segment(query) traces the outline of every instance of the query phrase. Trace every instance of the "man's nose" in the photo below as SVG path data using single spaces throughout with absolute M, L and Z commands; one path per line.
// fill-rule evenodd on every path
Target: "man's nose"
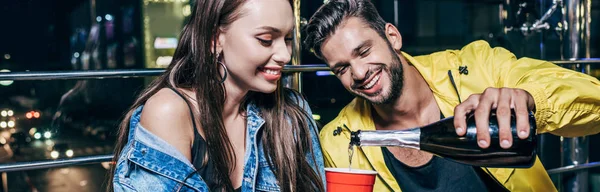
M 351 66 L 351 73 L 353 80 L 357 81 L 361 81 L 365 79 L 366 78 L 369 71 L 369 67 L 364 65 L 361 66 L 360 64 L 355 64 Z

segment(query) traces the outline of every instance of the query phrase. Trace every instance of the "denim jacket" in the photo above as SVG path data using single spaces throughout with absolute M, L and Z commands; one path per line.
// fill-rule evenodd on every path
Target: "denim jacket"
M 184 157 L 179 151 L 165 141 L 143 128 L 139 123 L 143 106 L 139 106 L 134 112 L 130 121 L 129 138 L 118 159 L 114 175 L 113 186 L 115 191 L 209 191 L 208 187 L 189 160 Z M 242 186 L 242 191 L 280 191 L 275 175 L 270 168 L 260 140 L 257 135 L 265 121 L 259 115 L 259 109 L 250 103 L 247 107 L 247 137 Z M 311 135 L 314 154 L 317 162 L 313 162 L 311 158 L 307 159 L 321 176 L 324 187 L 325 183 L 325 175 L 323 158 L 315 124 L 311 118 Z M 299 104 L 311 115 L 311 111 L 306 102 L 302 99 Z

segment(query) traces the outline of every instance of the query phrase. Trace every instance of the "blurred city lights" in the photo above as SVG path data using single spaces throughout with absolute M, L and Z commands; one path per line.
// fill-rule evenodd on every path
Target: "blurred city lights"
M 105 17 L 106 20 L 109 21 L 113 20 L 113 16 L 109 14 L 106 14 Z
M 55 159 L 59 157 L 59 152 L 57 151 L 52 151 L 51 153 L 51 157 Z
M 72 157 L 74 152 L 72 152 L 74 151 L 70 149 L 66 151 L 66 155 L 69 157 Z
M 51 138 L 52 135 L 51 132 L 47 131 L 44 133 L 44 138 L 48 139 Z
M 12 83 L 13 85 L 13 81 L 11 80 L 7 80 L 9 81 L 0 81 L 0 85 L 7 86 L 11 85 Z M 0 70 L 0 72 L 11 72 L 11 71 L 7 69 L 4 69 Z M 8 55 L 7 53 L 5 56 L 6 59 L 6 55 Z M 9 58 L 11 57 L 9 56 L 8 56 Z

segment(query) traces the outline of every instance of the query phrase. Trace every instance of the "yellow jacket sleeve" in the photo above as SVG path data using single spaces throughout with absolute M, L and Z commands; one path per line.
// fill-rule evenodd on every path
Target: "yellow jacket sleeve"
M 535 114 L 538 134 L 549 132 L 560 136 L 573 137 L 600 133 L 600 81 L 594 77 L 575 71 L 563 68 L 552 63 L 545 61 L 528 58 L 516 59 L 515 55 L 503 48 L 491 48 L 485 41 L 479 41 L 467 50 L 462 50 L 462 54 L 477 54 L 478 61 L 483 65 L 492 65 L 487 66 L 492 77 L 496 79 L 496 87 L 504 87 L 519 88 L 527 91 L 533 96 L 535 103 Z

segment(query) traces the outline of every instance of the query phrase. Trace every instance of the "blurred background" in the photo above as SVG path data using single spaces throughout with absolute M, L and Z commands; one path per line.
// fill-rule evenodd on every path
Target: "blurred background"
M 191 0 L 0 0 L 0 72 L 16 72 L 163 68 L 170 63 L 180 32 L 191 12 Z M 458 49 L 475 40 L 485 40 L 492 45 L 507 48 L 518 57 L 529 57 L 553 61 L 564 60 L 593 60 L 599 57 L 600 44 L 598 36 L 600 1 L 583 0 L 373 0 L 383 18 L 398 27 L 403 36 L 404 51 L 412 55 L 426 54 L 449 49 Z M 118 123 L 139 92 L 151 81 L 153 77 L 135 78 L 80 80 L 0 81 L 0 163 L 10 163 L 60 159 L 112 153 Z M 104 191 L 107 163 L 2 173 L 0 191 Z M 316 120 L 322 125 L 332 120 L 345 105 L 353 98 L 329 71 L 301 73 L 301 88 L 311 105 Z M 600 161 L 600 153 L 594 153 L 600 141 L 597 135 L 584 138 L 570 139 L 545 134 L 540 137 L 540 156 L 547 170 L 566 165 Z M 583 172 L 551 175 L 556 186 L 562 191 L 600 191 L 600 169 L 593 168 Z M 300 15 L 305 21 L 323 4 L 323 0 L 305 0 L 300 2 Z M 565 64 L 561 66 L 600 77 L 597 65 Z M 295 53 L 302 65 L 325 64 L 305 50 Z

